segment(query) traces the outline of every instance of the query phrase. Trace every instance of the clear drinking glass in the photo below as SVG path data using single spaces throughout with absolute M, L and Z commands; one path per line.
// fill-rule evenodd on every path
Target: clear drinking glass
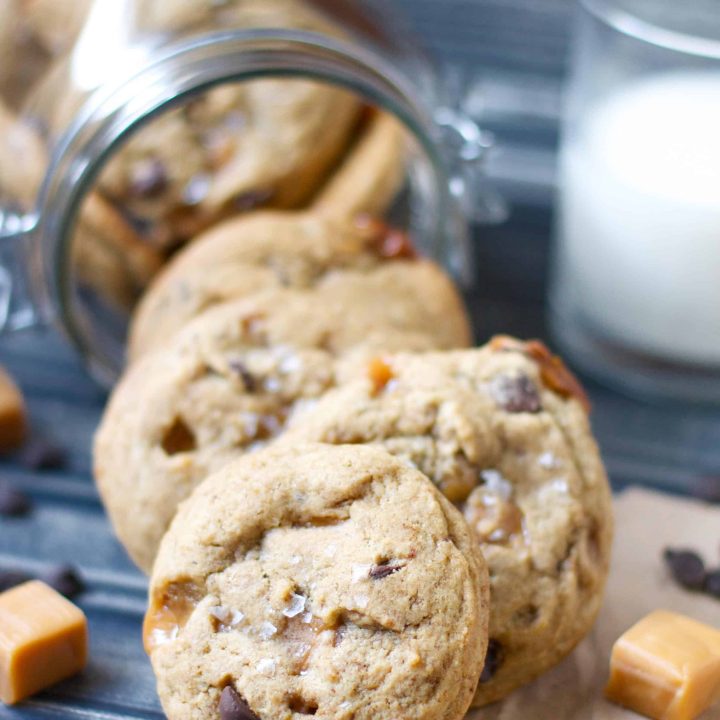
M 720 402 L 720 9 L 716 0 L 580 0 L 578 11 L 562 141 L 555 252 L 549 302 L 551 327 L 560 345 L 577 364 L 604 381 L 645 396 Z

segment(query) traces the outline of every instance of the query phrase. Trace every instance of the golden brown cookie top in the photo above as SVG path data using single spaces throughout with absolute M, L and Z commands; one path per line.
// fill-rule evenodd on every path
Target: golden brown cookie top
M 137 308 L 130 335 L 130 357 L 133 361 L 149 350 L 166 342 L 192 318 L 213 305 L 271 288 L 311 288 L 321 282 L 340 286 L 344 281 L 337 271 L 348 270 L 357 274 L 347 276 L 348 286 L 359 287 L 359 274 L 376 274 L 366 282 L 375 284 L 376 291 L 385 293 L 381 283 L 388 281 L 388 292 L 399 295 L 389 284 L 400 281 L 408 294 L 405 304 L 415 303 L 418 315 L 432 315 L 433 321 L 422 329 L 446 338 L 438 347 L 464 346 L 470 339 L 469 325 L 461 300 L 450 279 L 432 261 L 415 259 L 409 237 L 375 220 L 334 218 L 312 213 L 260 211 L 217 226 L 200 237 L 172 260 L 156 278 Z
M 266 450 L 229 465 L 203 483 L 183 506 L 163 542 L 153 574 L 145 632 L 163 706 L 170 720 L 217 717 L 223 691 L 261 720 L 289 720 L 305 713 L 319 718 L 460 720 L 467 708 L 483 663 L 487 629 L 487 583 L 483 561 L 461 516 L 423 476 L 378 448 L 313 446 Z
M 336 383 L 336 357 L 343 357 L 342 368 L 357 366 L 368 353 L 399 349 L 428 350 L 439 346 L 435 334 L 424 332 L 428 314 L 418 313 L 412 297 L 406 294 L 406 284 L 368 283 L 362 274 L 349 281 L 306 290 L 279 288 L 217 306 L 200 315 L 160 350 L 139 359 L 116 387 L 97 434 L 95 448 L 95 477 L 118 535 L 140 567 L 149 571 L 158 544 L 179 502 L 211 471 L 248 450 L 255 449 L 282 432 L 288 418 Z

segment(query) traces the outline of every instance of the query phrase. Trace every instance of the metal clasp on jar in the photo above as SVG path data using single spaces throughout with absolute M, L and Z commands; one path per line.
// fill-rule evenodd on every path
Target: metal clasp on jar
M 450 192 L 457 200 L 465 215 L 470 221 L 487 225 L 504 223 L 510 214 L 508 204 L 489 179 L 486 169 L 488 159 L 495 150 L 495 137 L 492 133 L 482 128 L 479 122 L 465 111 L 465 84 L 455 69 L 445 72 L 445 101 L 435 110 L 433 119 L 440 133 L 440 140 L 446 152 L 446 159 L 450 172 Z
M 46 305 L 41 298 L 41 261 L 35 241 L 35 232 L 37 225 L 37 218 L 32 215 L 22 215 L 0 208 L 0 332 L 19 330 L 34 326 L 44 319 L 43 309 Z

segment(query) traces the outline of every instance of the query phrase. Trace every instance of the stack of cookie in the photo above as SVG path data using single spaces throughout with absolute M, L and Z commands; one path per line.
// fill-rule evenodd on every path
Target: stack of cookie
M 407 235 L 378 221 L 349 219 L 347 213 L 260 211 L 220 225 L 199 237 L 160 272 L 137 308 L 130 336 L 131 365 L 113 393 L 95 441 L 96 480 L 116 532 L 137 564 L 152 575 L 145 639 L 169 718 L 298 718 L 304 715 L 351 720 L 380 717 L 459 720 L 470 706 L 495 702 L 556 664 L 589 632 L 599 608 L 608 568 L 612 529 L 609 486 L 587 419 L 587 401 L 576 379 L 540 343 L 498 338 L 483 348 L 471 349 L 467 316 L 451 280 L 432 262 L 417 256 Z

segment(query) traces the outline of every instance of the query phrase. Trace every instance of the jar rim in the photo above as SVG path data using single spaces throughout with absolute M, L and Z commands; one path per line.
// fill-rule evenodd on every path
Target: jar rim
M 169 46 L 150 65 L 119 85 L 93 94 L 73 124 L 59 142 L 40 194 L 40 221 L 38 229 L 47 247 L 45 274 L 63 328 L 92 371 L 104 381 L 111 380 L 117 370 L 113 352 L 106 348 L 106 357 L 99 357 L 94 343 L 90 342 L 76 308 L 72 282 L 70 245 L 80 206 L 108 158 L 128 137 L 160 114 L 217 85 L 273 76 L 312 78 L 346 87 L 395 115 L 414 136 L 433 167 L 437 213 L 430 234 L 436 256 L 447 254 L 447 240 L 443 231 L 446 217 L 452 214 L 448 174 L 434 129 L 431 109 L 425 106 L 416 88 L 376 52 L 312 32 L 291 30 L 238 30 L 203 35 Z M 173 83 L 164 82 L 169 75 Z
M 616 0 L 579 0 L 581 7 L 593 17 L 615 31 L 641 42 L 660 48 L 688 55 L 709 59 L 720 59 L 720 40 L 675 30 L 644 18 L 620 6 Z

